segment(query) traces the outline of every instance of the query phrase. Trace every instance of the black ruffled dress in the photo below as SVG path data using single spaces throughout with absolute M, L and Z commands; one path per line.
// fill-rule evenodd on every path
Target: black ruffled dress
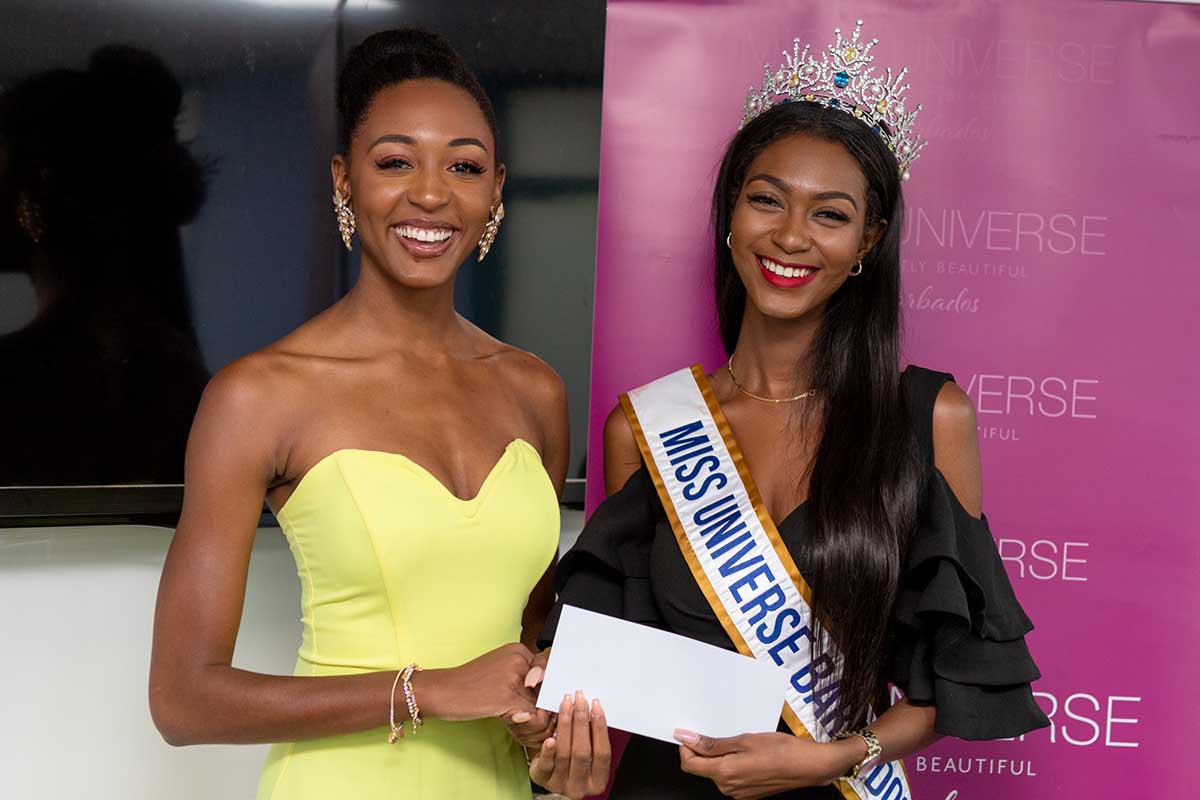
M 893 644 L 888 676 L 909 698 L 935 704 L 937 732 L 964 739 L 991 739 L 1013 737 L 1050 724 L 1032 697 L 1030 682 L 1040 677 L 1023 638 L 1033 627 L 1016 599 L 987 524 L 965 512 L 934 463 L 931 416 L 937 394 L 950 375 L 909 366 L 903 377 L 916 432 L 928 469 L 928 484 L 893 615 Z M 543 645 L 551 644 L 562 603 L 664 629 L 726 649 L 735 649 L 703 595 L 681 553 L 645 466 L 594 512 L 574 548 L 561 560 L 555 581 L 559 599 L 543 634 Z M 681 772 L 675 746 L 634 735 L 619 765 L 611 796 L 615 800 L 715 800 L 722 796 L 711 781 Z M 785 544 L 797 541 L 805 532 L 806 506 L 802 504 L 776 525 Z M 776 794 L 780 800 L 833 800 L 841 795 L 830 786 Z

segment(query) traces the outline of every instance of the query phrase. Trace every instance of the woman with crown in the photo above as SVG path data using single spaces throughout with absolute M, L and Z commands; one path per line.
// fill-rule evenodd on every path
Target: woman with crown
M 743 125 L 724 153 L 712 198 L 717 316 L 729 361 L 713 375 L 685 369 L 624 395 L 605 427 L 605 500 L 558 569 L 559 601 L 667 630 L 778 664 L 791 676 L 779 731 L 715 739 L 700 731 L 677 731 L 678 747 L 635 735 L 619 765 L 611 796 L 617 800 L 688 798 L 910 798 L 901 760 L 946 735 L 975 740 L 1012 737 L 1049 724 L 1032 697 L 1030 682 L 1040 676 L 1023 639 L 1032 626 L 1015 598 L 982 511 L 981 471 L 973 404 L 948 374 L 900 364 L 900 240 L 903 180 L 923 147 L 912 128 L 918 108 L 905 109 L 905 71 L 877 73 L 871 66 L 873 41 L 859 41 L 860 21 L 849 41 L 841 35 L 817 57 L 799 45 L 748 99 Z M 533 763 L 534 778 L 562 787 L 565 773 L 586 759 L 589 740 L 571 735 L 573 709 L 564 703 L 554 732 Z M 536 746 L 539 719 L 515 730 Z M 543 638 L 553 638 L 557 608 Z

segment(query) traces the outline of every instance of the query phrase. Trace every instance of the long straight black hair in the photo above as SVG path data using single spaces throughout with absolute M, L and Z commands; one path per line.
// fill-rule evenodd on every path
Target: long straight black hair
M 903 205 L 897 162 L 878 133 L 846 112 L 809 102 L 785 102 L 766 111 L 746 125 L 727 146 L 711 200 L 714 235 L 716 308 L 724 346 L 730 355 L 736 347 L 748 296 L 724 240 L 751 161 L 774 141 L 800 134 L 842 145 L 858 163 L 867 181 L 867 227 L 886 220 L 883 236 L 863 259 L 862 274 L 851 278 L 829 299 L 811 349 L 797 370 L 805 369 L 819 400 L 797 412 L 798 430 L 815 430 L 820 437 L 805 475 L 809 480 L 807 525 L 795 556 L 802 573 L 813 590 L 814 660 L 834 641 L 842 657 L 842 668 L 825 676 L 819 694 L 836 692 L 838 707 L 834 727 L 858 727 L 865 718 L 872 702 L 881 699 L 889 647 L 889 621 L 924 485 L 924 465 L 919 457 L 900 377 L 900 273 L 899 250 Z

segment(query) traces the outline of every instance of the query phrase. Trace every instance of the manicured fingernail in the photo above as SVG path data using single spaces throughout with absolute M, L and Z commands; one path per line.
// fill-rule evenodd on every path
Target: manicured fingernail
M 690 745 L 695 744 L 699 739 L 699 735 L 695 733 L 682 729 L 676 729 L 674 732 L 674 738 L 682 743 Z
M 511 721 L 518 724 L 524 723 L 532 719 L 532 714 L 525 712 L 518 712 L 510 717 Z
M 575 708 L 580 711 L 587 711 L 587 701 L 581 690 L 575 693 Z
M 599 717 L 603 716 L 603 711 L 600 702 L 597 698 L 592 701 L 592 712 L 593 716 Z
M 530 688 L 536 687 L 542 680 L 544 676 L 544 670 L 540 667 L 535 667 L 529 671 L 524 682 L 525 687 Z
M 554 738 L 547 738 L 543 743 L 542 747 L 547 750 L 551 750 L 555 747 L 556 741 Z

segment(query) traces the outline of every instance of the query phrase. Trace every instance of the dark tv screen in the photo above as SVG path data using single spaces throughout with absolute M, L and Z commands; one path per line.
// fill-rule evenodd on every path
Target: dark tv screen
M 572 479 L 583 479 L 594 263 L 604 3 L 402 3 L 301 0 L 208 0 L 204 3 L 11 0 L 0 6 L 0 518 L 15 523 L 149 517 L 169 523 L 180 502 L 185 442 L 199 397 L 210 376 L 233 360 L 273 341 L 340 298 L 357 278 L 356 256 L 341 249 L 331 202 L 330 156 L 337 151 L 335 77 L 348 49 L 377 30 L 414 24 L 446 35 L 474 67 L 497 109 L 509 173 L 504 200 L 509 216 L 485 267 L 468 262 L 459 273 L 455 299 L 460 312 L 492 334 L 545 358 L 567 381 L 572 417 Z

